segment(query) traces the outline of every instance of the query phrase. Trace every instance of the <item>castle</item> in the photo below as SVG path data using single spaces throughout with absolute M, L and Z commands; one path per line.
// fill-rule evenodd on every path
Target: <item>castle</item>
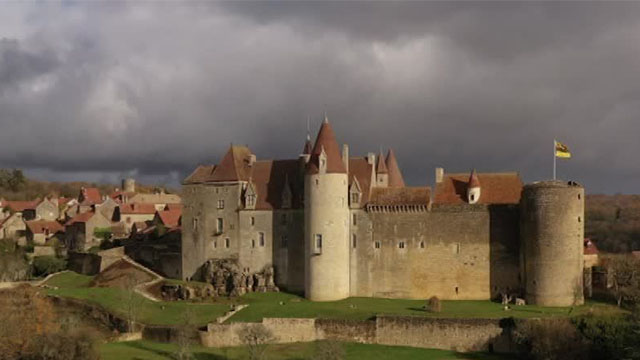
M 435 170 L 435 187 L 406 187 L 394 153 L 350 157 L 347 144 L 341 150 L 326 117 L 313 144 L 308 136 L 301 155 L 297 159 L 260 160 L 245 146 L 232 145 L 218 165 L 199 166 L 183 183 L 182 259 L 182 279 L 199 279 L 203 265 L 210 259 L 231 259 L 245 272 L 251 274 L 272 266 L 277 286 L 292 292 L 303 292 L 308 299 L 316 301 L 337 300 L 352 296 L 425 299 L 434 296 L 444 299 L 492 299 L 504 293 L 520 293 L 529 303 L 551 306 L 564 306 L 582 303 L 584 188 L 573 182 L 547 181 L 524 185 L 517 173 L 485 173 L 447 174 L 441 167 Z

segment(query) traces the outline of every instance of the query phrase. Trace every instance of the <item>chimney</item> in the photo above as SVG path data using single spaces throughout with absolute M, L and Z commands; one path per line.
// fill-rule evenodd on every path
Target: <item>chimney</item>
M 343 144 L 342 156 L 342 160 L 344 164 L 347 174 L 349 173 L 349 148 L 348 144 Z
M 435 170 L 435 180 L 436 184 L 442 182 L 444 177 L 444 169 L 441 167 L 436 167 Z
M 375 166 L 375 154 L 371 152 L 370 151 L 367 155 L 367 163 L 370 165 Z

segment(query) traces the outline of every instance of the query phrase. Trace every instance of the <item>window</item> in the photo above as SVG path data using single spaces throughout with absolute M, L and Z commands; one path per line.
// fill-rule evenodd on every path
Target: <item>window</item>
M 215 239 L 212 244 L 212 246 L 214 249 L 217 248 L 217 242 Z
M 252 239 L 251 242 L 251 247 L 254 248 L 255 248 L 255 239 Z
M 261 247 L 264 247 L 265 245 L 265 236 L 264 232 L 260 232 L 259 235 L 259 243 Z
M 424 250 L 425 246 L 425 242 L 423 241 L 421 241 L 419 245 L 421 249 L 422 247 Z
M 281 223 L 282 225 L 286 225 L 287 223 L 287 216 L 286 214 L 282 214 L 281 217 Z
M 216 228 L 217 232 L 218 233 L 222 233 L 224 230 L 224 223 L 223 218 L 217 218 Z
M 375 241 L 374 243 L 374 247 L 375 249 L 379 249 L 381 248 L 381 244 L 380 241 Z
M 230 240 L 229 238 L 225 238 L 225 248 L 229 248 L 230 246 Z
M 357 193 L 351 193 L 351 200 L 350 200 L 352 204 L 357 204 L 359 201 L 359 194 Z
M 352 234 L 352 247 L 355 248 L 356 248 L 357 244 L 357 238 L 356 234 Z
M 455 246 L 455 252 L 456 254 L 460 254 L 460 252 L 461 248 L 460 243 L 457 243 Z
M 288 246 L 288 240 L 287 235 L 283 235 L 281 239 L 281 247 L 283 248 L 287 248 Z
M 319 179 L 316 179 L 315 182 L 316 186 L 320 185 L 319 184 Z
M 579 215 L 578 217 L 578 221 L 580 224 L 581 220 L 581 218 Z
M 220 209 L 224 209 L 224 200 L 221 199 L 217 201 L 217 208 Z
M 253 226 L 255 225 L 255 217 L 251 216 L 253 217 L 250 217 L 250 225 Z
M 405 247 L 405 242 L 401 241 L 398 244 L 398 248 L 400 249 L 404 249 Z
M 471 194 L 470 199 L 471 197 L 471 201 L 475 201 L 475 195 L 473 194 Z
M 234 224 L 232 223 L 229 224 L 229 229 L 232 230 L 234 230 Z
M 314 248 L 314 253 L 319 254 L 322 252 L 322 234 L 317 234 L 315 235 Z
M 249 207 L 254 207 L 256 202 L 256 195 L 254 194 L 249 194 L 251 195 L 247 195 L 246 200 L 246 206 Z
M 320 162 L 320 167 L 323 168 L 326 166 L 326 161 L 325 159 L 321 159 Z
M 353 214 L 352 217 L 352 222 L 355 227 L 357 224 L 357 218 L 356 214 Z
M 197 218 L 193 218 L 193 220 L 192 227 L 195 232 L 198 228 L 198 220 Z

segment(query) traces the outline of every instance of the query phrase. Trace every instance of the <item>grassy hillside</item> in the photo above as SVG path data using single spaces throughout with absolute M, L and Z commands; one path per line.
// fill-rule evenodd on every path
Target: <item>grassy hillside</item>
M 612 252 L 626 252 L 634 250 L 640 250 L 640 195 L 588 195 L 586 198 L 586 213 L 585 236 L 593 239 L 601 251 Z

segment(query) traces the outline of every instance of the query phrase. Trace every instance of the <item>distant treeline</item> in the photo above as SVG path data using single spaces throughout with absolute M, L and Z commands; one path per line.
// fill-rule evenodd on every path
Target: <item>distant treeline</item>
M 585 235 L 595 241 L 596 245 L 601 251 L 612 252 L 627 252 L 635 250 L 640 250 L 640 195 L 587 195 L 586 200 L 586 212 Z
M 0 169 L 0 199 L 11 200 L 31 200 L 51 195 L 74 198 L 78 196 L 79 192 L 82 187 L 95 187 L 99 189 L 102 194 L 110 194 L 120 185 L 106 184 L 102 184 L 87 182 L 53 182 L 33 180 L 26 177 L 20 169 Z M 153 186 L 136 184 L 136 192 L 143 193 L 150 193 L 157 189 L 163 189 L 167 192 L 176 193 L 176 189 L 170 189 L 163 186 Z

